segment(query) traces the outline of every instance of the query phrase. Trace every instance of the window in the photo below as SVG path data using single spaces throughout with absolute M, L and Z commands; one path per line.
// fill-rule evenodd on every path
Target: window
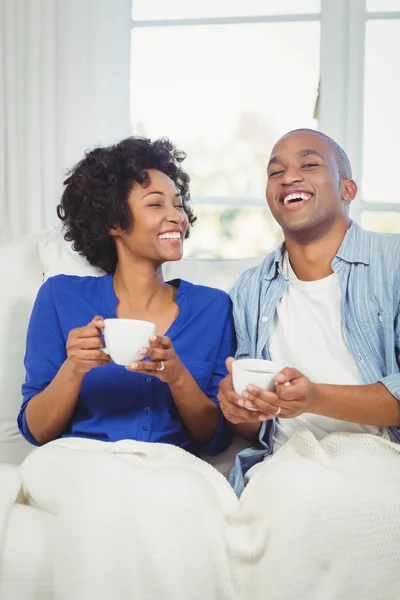
M 367 11 L 372 12 L 381 12 L 396 11 L 400 11 L 400 0 L 367 0 Z
M 396 61 L 400 51 L 400 0 L 229 0 L 133 0 L 132 42 L 131 110 L 133 133 L 154 138 L 165 135 L 189 154 L 184 164 L 191 177 L 191 193 L 198 219 L 186 244 L 185 256 L 208 257 L 226 257 L 263 255 L 272 249 L 282 237 L 268 210 L 265 199 L 266 164 L 272 145 L 280 135 L 293 128 L 312 127 L 326 132 L 345 147 L 353 164 L 355 178 L 360 184 L 359 200 L 354 204 L 353 217 L 373 229 L 399 231 L 400 199 L 392 187 L 390 174 L 397 171 L 396 145 L 400 135 L 400 124 L 395 107 L 400 90 L 400 76 Z M 377 151 L 382 148 L 384 165 L 377 165 Z
M 365 63 L 363 161 L 362 194 L 364 202 L 385 203 L 400 203 L 399 191 L 394 184 L 392 175 L 399 171 L 400 129 L 399 109 L 400 81 L 399 59 L 400 55 L 400 18 L 391 20 L 368 20 L 366 26 Z

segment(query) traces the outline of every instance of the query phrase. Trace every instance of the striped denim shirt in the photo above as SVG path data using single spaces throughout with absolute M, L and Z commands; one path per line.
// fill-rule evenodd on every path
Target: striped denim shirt
M 342 294 L 341 313 L 348 346 L 355 360 L 363 383 L 368 384 L 381 382 L 395 398 L 400 399 L 400 235 L 365 231 L 353 221 L 332 263 L 332 269 L 338 275 Z M 261 358 L 269 360 L 269 332 L 278 303 L 287 289 L 288 281 L 283 274 L 282 261 L 285 246 L 284 242 L 279 248 L 264 259 L 260 265 L 243 273 L 231 292 L 234 310 L 234 318 L 238 344 L 236 358 Z M 238 496 L 244 488 L 244 476 L 248 469 L 272 452 L 272 447 L 275 421 L 264 421 L 260 429 L 259 440 L 253 447 L 245 449 L 237 455 L 235 465 L 230 476 L 230 482 Z M 391 427 L 394 436 L 400 443 L 400 427 Z

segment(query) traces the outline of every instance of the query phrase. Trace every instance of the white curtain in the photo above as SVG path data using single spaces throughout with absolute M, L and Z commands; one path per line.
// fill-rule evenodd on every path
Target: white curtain
M 131 0 L 0 0 L 0 243 L 11 241 L 22 235 L 53 226 L 56 222 L 55 208 L 58 203 L 66 170 L 82 157 L 85 150 L 95 145 L 112 143 L 130 134 L 129 102 L 130 64 Z

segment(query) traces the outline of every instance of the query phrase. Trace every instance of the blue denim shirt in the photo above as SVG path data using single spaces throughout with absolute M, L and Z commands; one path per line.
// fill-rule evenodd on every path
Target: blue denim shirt
M 342 319 L 349 348 L 355 360 L 363 383 L 368 384 L 381 382 L 395 398 L 400 399 L 400 235 L 365 231 L 353 221 L 332 263 L 332 269 L 339 277 L 342 295 L 341 306 Z M 234 308 L 234 318 L 238 345 L 236 358 L 247 357 L 269 359 L 269 332 L 279 302 L 287 289 L 288 281 L 283 274 L 282 261 L 285 246 L 284 242 L 278 249 L 265 258 L 260 265 L 245 272 L 240 278 L 231 292 Z M 258 443 L 238 454 L 230 477 L 231 485 L 239 496 L 244 487 L 244 476 L 247 470 L 271 453 L 275 420 L 263 422 L 260 430 Z M 390 427 L 395 439 L 400 442 L 400 428 Z

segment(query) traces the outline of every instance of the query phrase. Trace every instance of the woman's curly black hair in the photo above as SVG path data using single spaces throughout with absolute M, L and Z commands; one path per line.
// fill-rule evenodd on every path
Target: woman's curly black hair
M 64 183 L 65 187 L 60 203 L 57 207 L 57 214 L 64 224 L 64 238 L 72 244 L 73 249 L 86 258 L 90 264 L 110 274 L 114 273 L 117 265 L 117 253 L 113 239 L 108 233 L 111 228 L 119 228 L 128 232 L 132 226 L 132 215 L 128 203 L 128 197 L 135 181 L 145 187 L 151 182 L 146 169 L 157 169 L 172 179 L 182 196 L 184 208 L 191 226 L 196 219 L 190 201 L 188 174 L 182 170 L 181 165 L 187 154 L 177 149 L 166 137 L 153 142 L 149 139 L 138 137 L 130 137 L 110 147 L 99 147 L 87 152 L 82 160 L 70 170 Z

